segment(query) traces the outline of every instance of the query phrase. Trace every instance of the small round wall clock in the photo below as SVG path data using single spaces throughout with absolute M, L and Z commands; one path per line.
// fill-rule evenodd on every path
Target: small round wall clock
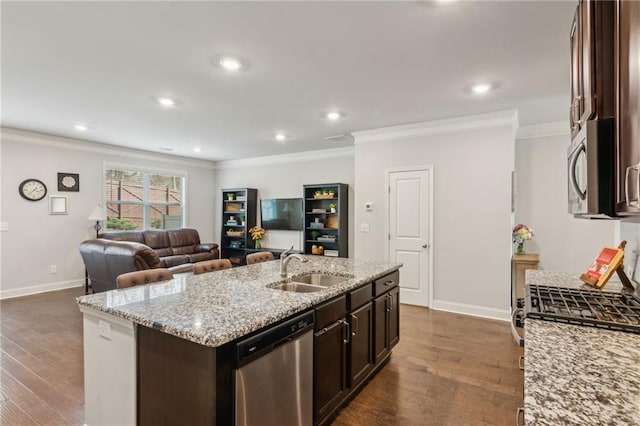
M 19 192 L 21 196 L 27 200 L 32 201 L 38 201 L 42 199 L 46 196 L 47 192 L 47 188 L 45 184 L 40 180 L 31 178 L 23 181 L 19 186 Z
M 58 173 L 58 191 L 75 192 L 79 192 L 79 174 L 75 173 Z

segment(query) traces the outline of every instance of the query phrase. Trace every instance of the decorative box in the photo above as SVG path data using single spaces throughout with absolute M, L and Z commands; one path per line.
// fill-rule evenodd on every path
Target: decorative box
M 338 250 L 324 250 L 324 255 L 327 256 L 334 257 L 338 257 L 339 253 Z

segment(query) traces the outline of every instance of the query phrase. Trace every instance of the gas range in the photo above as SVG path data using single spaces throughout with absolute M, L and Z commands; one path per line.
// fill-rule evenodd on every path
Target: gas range
M 640 334 L 640 298 L 638 294 L 631 294 L 607 292 L 595 290 L 567 288 L 542 285 L 526 285 L 525 317 L 535 319 L 621 331 Z

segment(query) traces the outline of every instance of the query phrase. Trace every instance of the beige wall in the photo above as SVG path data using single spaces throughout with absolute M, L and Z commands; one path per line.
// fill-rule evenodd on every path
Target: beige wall
M 394 167 L 433 165 L 434 199 L 433 272 L 433 308 L 504 319 L 508 318 L 510 302 L 511 210 L 511 173 L 514 168 L 514 134 L 515 116 L 505 113 L 499 123 L 494 122 L 492 117 L 473 117 L 424 123 L 424 135 L 410 135 L 420 131 L 411 126 L 407 129 L 389 130 L 389 138 L 375 136 L 378 141 L 362 143 L 356 132 L 355 170 L 356 184 L 355 237 L 356 247 L 355 258 L 382 259 L 387 242 L 385 232 L 385 170 Z M 374 210 L 367 213 L 362 206 L 366 200 L 373 202 Z M 361 223 L 369 223 L 370 233 L 359 232 Z M 370 132 L 363 132 L 364 139 L 370 139 Z M 382 129 L 373 132 L 386 132 Z
M 354 191 L 353 148 L 342 148 L 302 153 L 302 154 L 255 158 L 249 160 L 221 162 L 217 164 L 216 177 L 216 193 L 217 199 L 221 197 L 221 189 L 225 188 L 248 187 L 258 189 L 258 199 L 263 198 L 303 198 L 303 185 L 308 184 L 337 183 L 344 183 L 349 185 L 349 231 L 353 231 L 353 203 Z M 287 248 L 292 246 L 296 249 L 303 249 L 302 239 L 303 235 L 300 231 L 274 231 L 268 232 L 263 242 L 263 247 L 278 248 Z M 217 207 L 215 223 L 217 236 L 220 232 L 221 216 L 220 209 Z M 349 234 L 349 257 L 353 257 L 354 250 L 353 237 L 353 232 Z
M 2 128 L 1 162 L 2 166 L 2 207 L 0 221 L 8 223 L 10 231 L 2 232 L 3 249 L 1 260 L 0 297 L 8 297 L 75 286 L 84 284 L 84 268 L 78 249 L 80 241 L 96 236 L 87 218 L 96 204 L 103 204 L 102 176 L 104 163 L 127 165 L 155 170 L 164 170 L 181 172 L 187 175 L 185 226 L 197 228 L 203 242 L 216 242 L 214 231 L 214 210 L 215 192 L 213 163 L 208 162 L 172 157 L 38 134 Z M 48 195 L 57 193 L 57 172 L 80 173 L 80 192 L 65 192 L 69 201 L 69 215 L 49 215 L 47 199 L 36 202 L 25 201 L 18 193 L 18 184 L 26 178 L 38 178 L 48 186 Z M 50 274 L 50 265 L 56 265 L 57 273 Z
M 567 135 L 532 137 L 517 140 L 516 145 L 517 193 L 516 223 L 525 223 L 534 229 L 534 239 L 525 243 L 525 251 L 540 254 L 540 269 L 577 273 L 585 271 L 603 246 L 615 244 L 615 231 L 618 221 L 604 220 L 577 219 L 568 213 L 567 191 L 567 151 L 571 138 Z

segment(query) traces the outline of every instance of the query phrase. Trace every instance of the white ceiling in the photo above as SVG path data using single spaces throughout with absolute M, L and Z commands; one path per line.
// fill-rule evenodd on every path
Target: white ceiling
M 427 2 L 1 2 L 2 126 L 17 128 L 159 152 L 169 147 L 173 154 L 211 160 L 225 160 L 348 146 L 349 142 L 327 142 L 324 137 L 379 127 L 509 109 L 518 109 L 521 125 L 563 120 L 567 115 L 569 78 L 569 32 L 575 1 L 460 2 L 444 5 Z M 216 57 L 225 54 L 237 55 L 250 63 L 246 70 L 233 74 L 216 66 Z M 498 89 L 481 98 L 468 92 L 469 85 L 483 80 L 498 85 Z M 173 96 L 181 102 L 177 108 L 164 109 L 153 102 L 156 96 Z M 347 115 L 335 124 L 322 118 L 322 113 L 335 108 Z M 285 144 L 272 139 L 277 130 L 292 136 Z M 72 126 L 79 121 L 87 124 L 91 130 L 79 134 Z M 192 152 L 195 146 L 203 147 L 201 153 Z

